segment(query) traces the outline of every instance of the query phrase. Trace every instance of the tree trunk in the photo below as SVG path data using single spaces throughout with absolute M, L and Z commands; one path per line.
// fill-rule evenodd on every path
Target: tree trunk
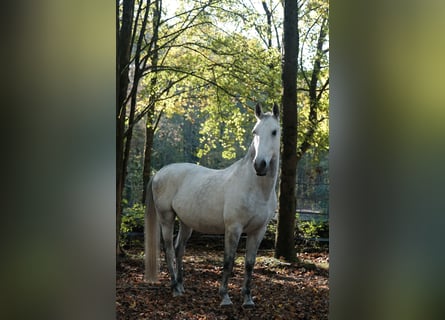
M 266 14 L 267 20 L 267 45 L 268 49 L 272 48 L 272 14 L 268 7 L 266 2 L 264 1 L 262 1 L 262 5 L 264 10 Z
M 150 108 L 147 114 L 146 129 L 146 133 L 145 152 L 144 156 L 143 177 L 143 184 L 142 203 L 145 204 L 146 199 L 147 185 L 149 181 L 151 173 L 151 159 L 152 151 L 154 136 L 154 126 L 153 119 L 154 111 L 153 113 L 154 105 L 153 108 Z
M 298 44 L 298 12 L 297 1 L 293 0 L 284 0 L 284 36 L 283 40 L 284 48 L 283 70 L 282 72 L 283 94 L 282 98 L 283 108 L 283 145 L 279 205 L 279 216 L 277 229 L 276 242 L 275 257 L 279 258 L 281 257 L 288 261 L 296 261 L 295 239 L 296 189 L 296 169 L 297 115 L 297 92 L 296 88 L 297 72 Z
M 126 172 L 124 164 L 124 136 L 125 128 L 126 106 L 127 93 L 129 84 L 129 68 L 131 41 L 131 33 L 133 18 L 134 0 L 124 0 L 123 5 L 122 22 L 119 30 L 119 3 L 116 4 L 117 27 L 117 46 L 116 89 L 116 178 L 116 254 L 119 256 L 122 252 L 119 244 L 120 240 L 120 231 L 122 204 L 122 196 Z
M 157 74 L 156 72 L 151 79 L 150 84 L 152 92 L 149 98 L 149 107 L 147 112 L 146 131 L 146 137 L 144 161 L 143 174 L 143 184 L 142 203 L 145 204 L 146 199 L 147 185 L 149 181 L 151 172 L 151 159 L 154 134 L 157 125 L 154 124 L 156 94 Z M 155 69 L 157 68 L 159 60 L 159 26 L 161 14 L 161 0 L 155 0 L 155 7 L 153 10 L 153 19 L 152 26 L 153 30 L 152 43 L 151 67 Z
M 127 172 L 127 164 L 129 159 L 133 130 L 135 122 L 136 107 L 139 81 L 143 75 L 143 64 L 141 67 L 141 56 L 143 44 L 148 17 L 149 5 L 150 1 L 148 0 L 144 9 L 140 0 L 136 18 L 134 16 L 134 0 L 124 0 L 121 28 L 118 41 L 118 62 L 119 84 L 119 105 L 117 116 L 117 175 L 117 195 L 116 199 L 117 203 L 116 208 L 116 248 L 118 256 L 123 253 L 119 245 L 120 239 L 120 229 L 122 210 L 122 203 L 123 193 Z M 134 52 L 134 71 L 132 77 L 130 94 L 128 91 L 130 82 L 129 75 L 130 60 L 132 49 Z M 144 17 L 140 24 L 140 29 L 137 31 L 138 20 L 142 10 L 145 10 Z M 127 115 L 127 107 L 128 99 L 130 102 L 130 111 L 128 117 L 128 125 L 125 124 Z M 135 26 L 132 30 L 133 20 Z M 137 37 L 136 46 L 134 42 Z M 135 36 L 138 32 L 138 37 Z

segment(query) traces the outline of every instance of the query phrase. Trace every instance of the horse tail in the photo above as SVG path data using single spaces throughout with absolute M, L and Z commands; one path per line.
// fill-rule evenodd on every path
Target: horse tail
M 145 280 L 152 283 L 158 280 L 159 267 L 160 245 L 160 231 L 157 214 L 155 207 L 152 188 L 152 180 L 151 178 L 148 184 L 147 184 L 145 220 Z

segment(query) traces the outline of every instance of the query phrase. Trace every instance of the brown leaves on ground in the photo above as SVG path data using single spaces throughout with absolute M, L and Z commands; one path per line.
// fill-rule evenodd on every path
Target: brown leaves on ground
M 135 251 L 119 264 L 117 269 L 116 304 L 117 319 L 284 319 L 328 319 L 329 290 L 328 279 L 328 253 L 299 254 L 300 263 L 290 264 L 274 259 L 272 251 L 259 251 L 253 277 L 252 292 L 255 308 L 251 309 L 242 309 L 241 287 L 244 274 L 244 260 L 243 253 L 239 253 L 235 265 L 233 275 L 229 281 L 229 293 L 233 303 L 232 307 L 219 307 L 220 297 L 218 293 L 221 276 L 223 251 L 219 249 L 200 247 L 188 247 L 184 259 L 184 285 L 186 292 L 182 297 L 173 298 L 170 289 L 170 282 L 163 256 L 159 283 L 151 285 L 143 281 L 144 266 L 141 251 Z

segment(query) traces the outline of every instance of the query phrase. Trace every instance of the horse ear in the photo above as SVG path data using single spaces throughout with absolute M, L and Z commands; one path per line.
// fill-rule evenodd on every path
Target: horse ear
M 273 109 L 273 114 L 276 119 L 279 119 L 279 108 L 277 104 L 275 103 L 274 102 Z
M 255 115 L 258 120 L 262 118 L 263 114 L 263 112 L 260 104 L 258 102 L 255 107 Z

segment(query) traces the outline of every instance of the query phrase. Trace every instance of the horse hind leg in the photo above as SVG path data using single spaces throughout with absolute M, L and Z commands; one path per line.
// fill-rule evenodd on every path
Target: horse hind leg
M 179 231 L 176 239 L 175 250 L 177 269 L 177 291 L 183 294 L 185 291 L 183 285 L 183 265 L 182 261 L 185 250 L 185 246 L 192 233 L 192 229 L 181 222 L 180 221 Z
M 162 233 L 162 237 L 164 241 L 165 255 L 168 271 L 170 275 L 171 279 L 171 286 L 172 292 L 174 297 L 182 295 L 182 291 L 178 290 L 177 281 L 177 272 L 175 255 L 175 251 L 173 245 L 173 233 L 174 229 L 175 213 L 171 211 L 160 213 L 160 221 Z

